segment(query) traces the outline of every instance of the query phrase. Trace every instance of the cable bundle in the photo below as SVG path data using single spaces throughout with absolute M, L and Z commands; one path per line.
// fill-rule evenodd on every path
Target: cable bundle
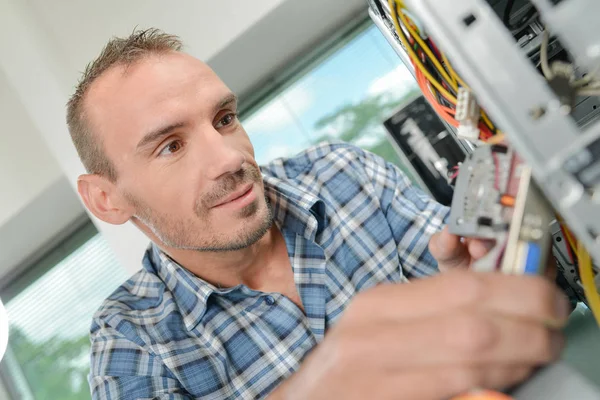
M 456 118 L 457 98 L 460 88 L 469 89 L 467 85 L 456 72 L 447 58 L 437 47 L 430 38 L 425 38 L 423 30 L 409 17 L 402 0 L 388 0 L 391 12 L 391 16 L 398 36 L 402 44 L 409 55 L 414 67 L 416 79 L 424 95 L 443 120 L 453 127 L 459 127 L 460 123 Z M 575 241 L 567 227 L 561 221 L 561 229 L 568 242 L 569 254 L 573 261 L 577 262 L 582 285 L 591 310 L 600 326 L 600 295 L 596 287 L 592 261 L 589 254 L 579 241 Z M 491 144 L 501 142 L 504 137 L 503 133 L 498 131 L 485 112 L 481 109 L 478 122 L 479 132 L 479 139 Z M 600 95 L 600 83 L 595 76 L 600 68 L 583 78 L 572 82 L 577 91 L 577 95 Z M 553 68 L 549 66 L 547 52 L 549 36 L 547 30 L 544 34 L 541 50 L 541 64 L 544 75 L 548 80 L 552 79 L 555 73 L 560 70 L 561 64 L 556 64 Z M 535 17 L 535 10 L 532 6 L 532 10 L 525 15 L 527 19 Z M 509 2 L 509 10 L 513 7 Z M 505 20 L 509 19 L 505 14 Z M 511 28 L 510 23 L 506 26 Z
M 454 127 L 459 127 L 460 123 L 455 117 L 459 88 L 469 89 L 463 79 L 458 75 L 445 55 L 437 47 L 431 38 L 422 38 L 423 33 L 409 17 L 401 0 L 388 0 L 393 21 L 399 38 L 410 57 L 414 67 L 417 82 L 428 101 L 444 121 Z M 479 140 L 498 142 L 503 138 L 502 133 L 498 131 L 485 112 L 481 110 L 478 126 L 480 131 Z

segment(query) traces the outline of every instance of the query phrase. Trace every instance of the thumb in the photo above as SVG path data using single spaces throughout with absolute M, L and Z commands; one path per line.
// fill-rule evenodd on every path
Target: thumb
M 442 231 L 435 234 L 432 237 L 429 244 L 429 249 L 432 255 L 438 262 L 439 269 L 443 272 L 454 269 L 465 269 L 469 267 L 471 261 L 471 257 L 466 245 L 462 243 L 459 236 L 449 233 L 448 229 L 446 226 Z

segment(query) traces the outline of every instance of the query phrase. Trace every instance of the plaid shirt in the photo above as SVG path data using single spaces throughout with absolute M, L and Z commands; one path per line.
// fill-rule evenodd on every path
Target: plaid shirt
M 410 279 L 430 275 L 437 271 L 436 263 L 428 251 L 428 243 L 432 234 L 441 229 L 448 211 L 415 188 L 398 168 L 375 155 L 346 144 L 324 144 L 308 150 L 293 158 L 276 160 L 262 169 L 266 195 L 273 209 L 276 224 L 284 234 L 296 284 L 305 312 L 280 293 L 262 293 L 242 285 L 222 290 L 194 276 L 151 244 L 144 258 L 142 269 L 108 298 L 94 317 L 91 332 L 92 343 L 90 385 L 94 399 L 255 399 L 265 397 L 298 368 L 309 351 L 321 342 L 326 332 L 340 317 L 352 298 L 359 292 L 384 282 L 405 283 Z

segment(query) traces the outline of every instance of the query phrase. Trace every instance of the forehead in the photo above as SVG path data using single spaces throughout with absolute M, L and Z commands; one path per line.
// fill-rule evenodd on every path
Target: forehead
M 230 90 L 209 67 L 198 59 L 183 53 L 171 52 L 163 54 L 149 56 L 128 66 L 115 66 L 104 72 L 91 86 L 84 100 L 85 114 L 95 133 L 101 135 L 106 148 L 117 140 L 120 147 L 129 142 L 133 143 L 150 130 L 168 120 L 188 118 L 191 114 L 198 117 L 209 117 L 214 107 Z

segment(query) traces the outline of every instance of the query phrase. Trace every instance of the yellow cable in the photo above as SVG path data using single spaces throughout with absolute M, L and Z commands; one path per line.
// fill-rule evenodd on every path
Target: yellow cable
M 497 134 L 486 140 L 485 139 L 485 143 L 490 145 L 499 144 L 503 142 L 505 137 L 504 138 L 504 134 L 500 132 L 497 133 Z
M 452 88 L 455 92 L 458 90 L 458 86 L 448 74 L 432 52 L 428 45 L 423 41 L 418 33 L 413 29 L 406 16 L 403 12 L 399 12 L 399 17 L 411 36 L 418 44 L 421 48 L 424 51 L 431 61 L 440 75 L 450 84 Z
M 399 0 L 388 0 L 391 11 L 394 24 L 400 38 L 412 59 L 428 80 L 442 95 L 452 102 L 456 103 L 456 98 L 448 91 L 429 73 L 413 50 L 404 34 L 398 22 L 399 17 L 411 36 L 428 56 L 438 71 L 457 93 L 459 84 L 464 88 L 469 88 L 465 82 L 456 72 L 447 58 L 445 54 L 441 52 L 442 59 L 447 68 L 447 72 L 431 51 L 428 45 L 423 41 L 418 33 L 413 29 L 406 16 L 402 12 L 398 13 L 394 3 L 400 7 L 405 8 L 403 1 Z M 491 130 L 495 130 L 495 127 L 487 115 L 484 110 L 481 110 L 481 117 Z M 497 132 L 492 142 L 499 143 L 504 140 L 504 136 L 502 132 Z
M 493 130 L 496 128 L 489 118 L 484 110 L 482 108 L 481 113 L 481 117 L 488 127 Z
M 440 52 L 443 61 L 450 75 L 454 82 L 460 83 L 461 86 L 467 88 L 468 90 L 468 87 L 462 79 L 455 71 L 446 56 L 443 52 Z
M 443 87 L 429 72 L 422 63 L 410 45 L 398 22 L 398 17 L 395 0 L 387 0 L 391 10 L 392 19 L 399 37 L 415 65 L 423 74 L 432 85 L 445 97 L 451 102 L 456 103 L 456 97 Z
M 560 217 L 559 221 L 563 226 L 566 237 L 568 243 L 574 252 L 575 251 L 577 254 L 578 248 L 577 244 L 574 239 L 570 233 L 570 231 L 567 226 L 563 223 L 562 217 Z
M 577 251 L 577 256 L 579 264 L 579 271 L 582 284 L 588 304 L 599 326 L 600 326 L 600 295 L 596 287 L 593 270 L 591 257 L 587 251 L 579 241 Z

